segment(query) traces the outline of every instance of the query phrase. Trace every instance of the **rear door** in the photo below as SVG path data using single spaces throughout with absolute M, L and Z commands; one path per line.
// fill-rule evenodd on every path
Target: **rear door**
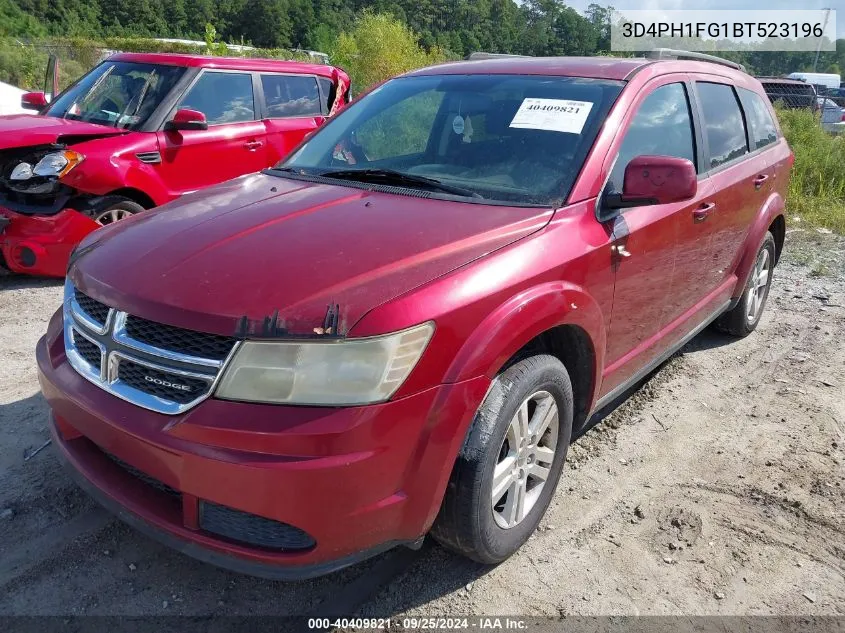
M 262 112 L 268 143 L 267 166 L 271 166 L 289 154 L 291 150 L 299 144 L 307 134 L 317 129 L 325 120 L 328 113 L 327 100 L 330 95 L 326 95 L 316 76 L 306 75 L 267 73 L 260 73 L 260 84 L 263 97 Z
M 611 259 L 616 273 L 611 325 L 607 341 L 607 366 L 603 382 L 603 394 L 624 383 L 663 352 L 667 346 L 666 330 L 675 312 L 694 299 L 685 296 L 681 301 L 673 292 L 678 237 L 681 226 L 691 222 L 695 210 L 709 198 L 710 190 L 708 179 L 702 176 L 699 180 L 697 196 L 689 201 L 624 209 L 614 222 L 612 239 L 615 249 Z M 625 168 L 632 158 L 643 155 L 661 155 L 685 158 L 696 164 L 697 160 L 693 118 L 685 75 L 667 75 L 649 84 L 632 108 L 621 142 L 615 141 L 618 151 L 611 150 L 608 155 L 614 161 L 605 192 L 621 192 Z
M 694 82 L 702 125 L 707 175 L 713 183 L 714 193 L 708 213 L 701 221 L 709 233 L 708 258 L 700 262 L 700 269 L 708 275 L 701 280 L 705 289 L 709 291 L 733 282 L 741 247 L 755 217 L 770 193 L 773 183 L 773 167 L 764 154 L 766 148 L 751 148 L 746 119 L 736 88 L 718 77 L 707 75 L 707 80 Z
M 173 195 L 178 195 L 224 181 L 248 173 L 259 171 L 269 165 L 265 126 L 260 120 L 252 73 L 215 70 L 204 70 L 197 77 L 172 111 L 182 108 L 197 110 L 204 114 L 208 122 L 208 130 L 159 131 L 158 136 L 162 160 L 160 168 L 164 182 Z

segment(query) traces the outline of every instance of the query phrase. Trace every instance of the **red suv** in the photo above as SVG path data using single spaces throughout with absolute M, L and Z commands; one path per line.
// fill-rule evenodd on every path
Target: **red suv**
M 41 110 L 41 115 L 0 116 L 0 262 L 15 272 L 63 277 L 71 249 L 86 235 L 98 227 L 175 199 L 186 193 L 273 165 L 348 100 L 349 79 L 343 71 L 327 66 L 282 61 L 159 54 L 118 54 L 104 61 L 48 105 L 44 93 L 29 93 L 23 97 L 23 106 Z
M 479 561 L 494 563 L 511 555 L 534 531 L 554 494 L 572 435 L 711 322 L 740 337 L 757 327 L 784 239 L 784 200 L 793 157 L 759 82 L 740 70 L 705 61 L 582 58 L 502 58 L 434 66 L 391 80 L 347 107 L 275 168 L 218 186 L 90 235 L 72 257 L 62 306 L 36 349 L 43 392 L 52 409 L 54 443 L 84 487 L 121 517 L 185 553 L 229 568 L 277 578 L 302 577 L 331 571 L 398 544 L 417 545 L 430 530 L 439 543 Z

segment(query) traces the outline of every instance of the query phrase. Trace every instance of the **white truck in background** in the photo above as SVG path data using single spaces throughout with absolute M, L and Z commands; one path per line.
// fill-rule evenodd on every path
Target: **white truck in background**
M 836 90 L 840 89 L 841 77 L 839 74 L 829 73 L 795 72 L 788 74 L 788 78 L 800 80 L 810 84 Z
M 0 115 L 18 114 L 27 112 L 21 106 L 21 98 L 25 91 L 9 84 L 0 82 Z

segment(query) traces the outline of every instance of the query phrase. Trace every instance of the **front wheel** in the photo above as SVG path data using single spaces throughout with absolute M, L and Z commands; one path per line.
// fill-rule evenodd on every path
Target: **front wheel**
M 571 437 L 573 413 L 573 397 L 570 379 L 564 366 L 556 357 L 539 355 L 519 361 L 498 376 L 476 415 L 454 467 L 441 508 L 432 530 L 435 539 L 449 549 L 479 562 L 493 564 L 501 562 L 516 552 L 534 531 L 545 513 L 559 480 Z
M 718 318 L 715 324 L 718 329 L 726 333 L 739 337 L 745 337 L 755 330 L 762 316 L 771 285 L 775 263 L 776 245 L 772 234 L 768 231 L 759 250 L 743 294 L 735 307 Z
M 124 219 L 141 212 L 145 210 L 143 206 L 129 199 L 115 196 L 107 198 L 95 209 L 90 213 L 93 220 L 102 226 L 105 226 Z

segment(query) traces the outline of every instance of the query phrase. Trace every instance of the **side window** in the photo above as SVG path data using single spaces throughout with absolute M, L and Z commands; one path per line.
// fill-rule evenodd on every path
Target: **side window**
M 698 82 L 697 89 L 703 113 L 705 134 L 708 141 L 710 161 L 709 168 L 715 168 L 749 152 L 742 112 L 733 89 L 730 85 L 712 83 Z
M 660 155 L 685 158 L 696 164 L 696 155 L 693 128 L 688 99 L 684 85 L 679 82 L 662 86 L 656 89 L 642 102 L 632 120 L 621 146 L 609 180 L 610 191 L 622 192 L 625 168 L 632 159 L 641 155 Z
M 331 108 L 334 103 L 336 96 L 336 87 L 333 81 L 327 78 L 322 77 L 318 77 L 318 82 L 322 92 L 323 104 L 323 112 L 327 114 L 331 111 Z
M 758 94 L 752 91 L 740 88 L 738 91 L 749 127 L 752 149 L 759 149 L 777 141 L 777 129 L 769 109 Z
M 282 75 L 261 75 L 262 86 L 269 117 L 274 118 L 321 115 L 322 111 L 320 100 L 320 95 L 316 78 L 312 76 Z
M 255 110 L 252 79 L 251 74 L 243 73 L 211 72 L 205 71 L 182 99 L 178 107 L 196 110 L 202 112 L 210 125 L 235 123 L 255 120 Z
M 432 135 L 432 129 L 443 98 L 443 92 L 429 90 L 409 97 L 380 112 L 358 128 L 354 141 L 359 145 L 371 162 L 384 159 L 417 154 L 424 152 Z

